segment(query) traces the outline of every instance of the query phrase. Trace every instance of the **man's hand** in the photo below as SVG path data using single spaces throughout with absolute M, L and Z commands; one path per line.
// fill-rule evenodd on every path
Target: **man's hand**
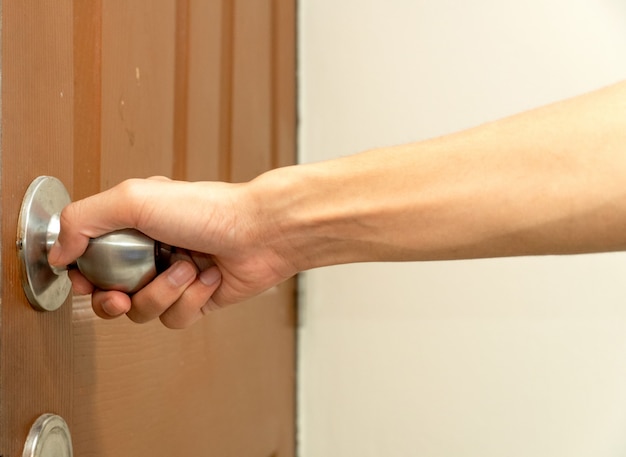
M 50 263 L 57 266 L 70 264 L 84 252 L 90 239 L 121 228 L 134 228 L 157 240 L 182 248 L 183 252 L 176 255 L 171 266 L 142 289 L 130 296 L 122 292 L 97 290 L 78 270 L 69 271 L 74 290 L 78 294 L 92 294 L 92 304 L 97 316 L 111 318 L 125 314 L 133 321 L 143 323 L 158 317 L 169 328 L 183 328 L 189 326 L 207 312 L 251 297 L 280 282 L 294 274 L 263 239 L 265 235 L 260 230 L 263 226 L 257 218 L 258 210 L 245 185 L 241 184 L 177 182 L 162 178 L 128 180 L 106 191 L 69 205 L 62 211 L 60 236 L 48 255 Z

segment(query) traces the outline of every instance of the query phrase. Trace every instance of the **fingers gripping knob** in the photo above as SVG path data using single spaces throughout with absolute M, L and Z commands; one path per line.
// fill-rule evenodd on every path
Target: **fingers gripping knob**
M 65 301 L 71 292 L 71 284 L 66 269 L 53 268 L 48 262 L 48 251 L 57 239 L 60 229 L 59 215 L 62 209 L 71 202 L 69 195 L 64 185 L 55 177 L 43 176 L 35 179 L 29 187 L 24 197 L 18 222 L 17 245 L 21 264 L 23 289 L 30 303 L 36 310 L 51 311 L 58 309 Z M 134 229 L 126 229 L 113 232 L 91 240 L 85 253 L 70 268 L 77 267 L 86 278 L 98 288 L 133 293 L 148 283 L 156 274 L 168 265 L 167 247 Z

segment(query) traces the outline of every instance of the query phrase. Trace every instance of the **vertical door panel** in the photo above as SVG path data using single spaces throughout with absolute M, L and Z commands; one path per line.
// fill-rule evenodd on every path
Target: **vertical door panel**
M 110 321 L 95 318 L 88 297 L 76 297 L 54 313 L 37 313 L 30 308 L 21 289 L 15 237 L 20 201 L 29 183 L 39 174 L 58 176 L 78 199 L 130 178 L 159 174 L 182 179 L 246 180 L 272 167 L 293 162 L 295 129 L 294 2 L 286 0 L 142 0 L 127 2 L 120 0 L 18 0 L 2 2 L 2 113 L 1 166 L 2 230 L 0 328 L 0 456 L 19 456 L 29 427 L 40 414 L 53 411 L 67 420 L 73 435 L 75 456 L 185 455 L 294 456 L 295 431 L 295 330 L 294 281 L 290 281 L 249 302 L 213 313 L 187 331 L 170 331 L 156 322 L 138 326 L 124 318 Z
M 103 188 L 107 188 L 129 177 L 144 177 L 154 175 L 170 175 L 173 161 L 174 99 L 176 0 L 135 0 L 131 2 L 123 0 L 102 0 L 102 128 L 101 183 Z
M 72 194 L 74 199 L 79 199 L 98 192 L 100 188 L 101 121 L 102 112 L 101 75 L 102 55 L 101 46 L 102 24 L 102 0 L 73 0 L 73 33 L 74 55 L 73 63 L 74 75 L 74 128 L 76 133 L 74 137 L 73 164 L 73 183 Z
M 46 0 L 2 1 L 2 89 L 1 188 L 1 223 L 2 231 L 0 327 L 0 455 L 9 456 L 20 455 L 29 427 L 40 414 L 50 412 L 61 414 L 71 421 L 72 399 L 72 343 L 71 307 L 66 305 L 54 313 L 39 313 L 31 309 L 21 289 L 21 278 L 16 247 L 16 226 L 22 198 L 32 179 L 41 174 L 55 175 L 68 184 L 72 185 L 72 166 L 71 155 L 73 139 L 72 6 L 69 0 Z
M 233 18 L 234 22 L 233 65 L 232 120 L 231 136 L 232 134 L 231 179 L 236 182 L 249 180 L 264 171 L 272 167 L 272 57 L 272 19 L 273 9 L 271 0 L 235 1 Z
M 272 128 L 273 136 L 272 151 L 274 160 L 272 164 L 273 167 L 280 167 L 294 164 L 295 160 L 296 130 L 296 78 L 295 74 L 296 64 L 296 54 L 295 50 L 296 36 L 295 1 L 277 1 L 272 3 L 273 8 L 271 33 L 272 31 Z
M 179 167 L 174 170 L 174 176 L 192 181 L 205 180 L 223 180 L 227 178 L 221 170 L 227 166 L 228 152 L 223 146 L 222 142 L 230 123 L 227 110 L 230 98 L 227 82 L 231 67 L 223 64 L 223 59 L 230 54 L 229 39 L 231 31 L 230 22 L 224 20 L 230 7 L 220 0 L 183 0 L 179 2 L 188 6 L 184 9 L 187 13 L 186 17 L 180 17 L 177 25 L 179 41 L 177 60 L 176 77 L 182 82 L 178 85 L 177 100 L 177 136 L 182 139 L 174 144 Z
M 247 179 L 273 166 L 281 153 L 285 164 L 294 160 L 293 141 L 278 152 L 274 142 L 274 118 L 293 119 L 295 104 L 293 85 L 287 84 L 280 95 L 271 92 L 275 69 L 271 25 L 276 19 L 270 1 L 259 2 L 199 0 L 125 2 L 102 0 L 101 79 L 91 87 L 101 86 L 101 131 L 100 154 L 88 168 L 99 172 L 100 189 L 106 188 L 128 177 L 160 174 L 186 180 Z M 104 322 L 93 315 L 87 297 L 74 300 L 74 438 L 77 455 L 227 455 L 294 456 L 295 334 L 294 282 L 290 281 L 252 301 L 211 314 L 192 328 L 181 332 L 164 329 L 158 322 L 138 326 L 125 319 Z M 243 44 L 257 40 L 263 56 L 250 53 Z M 284 80 L 295 79 L 294 68 L 284 67 Z M 288 20 L 294 23 L 293 7 L 286 6 Z M 237 26 L 236 11 L 248 21 Z M 292 46 L 281 48 L 281 53 L 294 52 Z M 263 86 L 257 100 L 248 101 Z M 284 100 L 279 106 L 274 103 L 275 97 Z M 86 157 L 76 153 L 76 162 Z M 293 138 L 293 131 L 282 136 Z

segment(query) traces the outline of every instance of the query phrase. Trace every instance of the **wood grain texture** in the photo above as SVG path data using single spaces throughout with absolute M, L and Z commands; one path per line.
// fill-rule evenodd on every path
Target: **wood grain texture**
M 52 411 L 67 419 L 73 435 L 75 456 L 136 456 L 209 455 L 289 457 L 295 455 L 295 281 L 289 281 L 248 302 L 210 315 L 189 330 L 177 332 L 164 329 L 158 322 L 139 326 L 125 319 L 103 321 L 95 317 L 85 296 L 53 313 L 37 313 L 30 308 L 21 289 L 15 242 L 17 217 L 23 193 L 36 175 L 56 175 L 78 199 L 129 178 L 161 174 L 191 180 L 246 180 L 274 166 L 292 163 L 295 157 L 295 44 L 294 40 L 295 8 L 292 0 L 136 0 L 16 0 L 2 2 L 2 121 L 0 197 L 2 201 L 2 228 L 0 328 L 0 454 L 6 457 L 20 455 L 27 431 L 38 415 Z
M 296 67 L 296 1 L 274 1 L 272 19 L 272 97 L 273 158 L 272 167 L 281 167 L 294 164 L 296 157 L 297 90 Z
M 85 456 L 144 455 L 158 456 L 189 455 L 293 455 L 294 428 L 292 399 L 295 380 L 293 367 L 294 325 L 293 307 L 284 305 L 294 298 L 288 284 L 252 302 L 238 305 L 211 315 L 184 333 L 168 331 L 155 322 L 140 328 L 126 320 L 103 322 L 92 317 L 88 303 L 78 304 L 75 313 L 75 340 L 77 356 L 74 441 L 75 449 Z
M 102 100 L 101 85 L 102 64 L 101 45 L 102 23 L 102 0 L 73 0 L 74 54 L 74 126 L 75 130 L 74 141 L 73 175 L 74 185 L 72 196 L 76 200 L 98 192 L 100 188 L 101 123 L 101 104 Z
M 2 2 L 2 69 L 1 209 L 2 244 L 1 265 L 0 345 L 0 454 L 6 457 L 21 455 L 27 432 L 39 414 L 51 412 L 60 414 L 72 425 L 73 357 L 71 307 L 67 304 L 54 313 L 35 312 L 29 305 L 22 290 L 16 245 L 17 220 L 23 195 L 31 181 L 40 174 L 54 175 L 72 187 L 73 115 L 73 88 L 72 43 L 73 17 L 71 0 L 21 0 Z
M 103 0 L 102 7 L 102 145 L 100 182 L 103 190 L 129 177 L 146 177 L 156 175 L 171 176 L 173 167 L 175 76 L 176 24 L 176 0 L 140 0 L 129 2 L 125 0 Z
M 101 124 L 100 155 L 85 166 L 99 170 L 99 186 L 104 189 L 128 177 L 158 174 L 191 180 L 246 179 L 275 165 L 278 160 L 290 164 L 295 158 L 294 144 L 287 140 L 275 141 L 278 132 L 286 138 L 294 138 L 295 100 L 291 85 L 281 83 L 295 78 L 294 56 L 278 56 L 274 53 L 294 53 L 295 43 L 278 48 L 272 30 L 281 10 L 283 20 L 296 21 L 283 10 L 293 12 L 292 1 L 170 0 L 145 0 L 130 2 L 102 0 L 101 60 Z M 95 317 L 85 297 L 74 299 L 74 382 L 73 434 L 76 456 L 192 455 L 289 457 L 295 455 L 295 281 L 289 281 L 251 301 L 212 314 L 186 331 L 170 331 L 157 322 L 138 326 L 124 318 L 106 322 Z M 241 45 L 255 40 L 266 40 L 254 45 L 263 49 L 263 60 Z M 267 88 L 249 107 L 246 101 L 261 85 Z M 249 37 L 246 21 L 261 21 Z M 272 86 L 287 88 L 279 96 Z M 281 128 L 273 125 L 277 118 L 283 119 Z
M 188 149 L 188 109 L 190 92 L 189 88 L 190 16 L 190 0 L 176 0 L 175 34 L 175 57 L 174 80 L 174 118 L 172 179 L 182 180 L 186 178 Z
M 228 12 L 230 6 L 221 0 L 191 0 L 189 9 L 188 92 L 188 110 L 186 130 L 187 136 L 186 169 L 186 179 L 191 181 L 206 180 L 228 180 L 229 150 L 225 143 L 230 133 L 229 105 L 230 101 L 230 67 L 227 63 L 232 52 L 229 46 L 232 41 L 227 35 L 232 32 Z
M 233 122 L 234 54 L 235 30 L 235 0 L 221 0 L 222 9 L 221 20 L 220 77 L 220 112 L 219 147 L 219 174 L 220 180 L 226 181 L 230 181 L 232 177 Z
M 255 1 L 236 1 L 234 8 L 234 23 L 235 37 L 233 49 L 233 76 L 231 142 L 231 181 L 240 182 L 249 180 L 272 167 L 273 130 L 272 126 L 273 114 L 272 100 L 273 60 L 272 44 L 273 4 L 271 0 Z

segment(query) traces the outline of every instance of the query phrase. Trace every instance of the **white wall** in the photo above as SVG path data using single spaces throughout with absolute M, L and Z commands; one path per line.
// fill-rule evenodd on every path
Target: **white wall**
M 626 456 L 626 256 L 621 254 L 559 258 L 534 258 L 401 264 L 340 266 L 308 272 L 304 277 L 300 357 L 300 449 L 302 457 L 393 456 L 576 456 Z M 300 0 L 300 146 L 302 162 L 314 161 L 385 145 L 440 135 L 598 87 L 626 77 L 626 1 L 615 0 Z

